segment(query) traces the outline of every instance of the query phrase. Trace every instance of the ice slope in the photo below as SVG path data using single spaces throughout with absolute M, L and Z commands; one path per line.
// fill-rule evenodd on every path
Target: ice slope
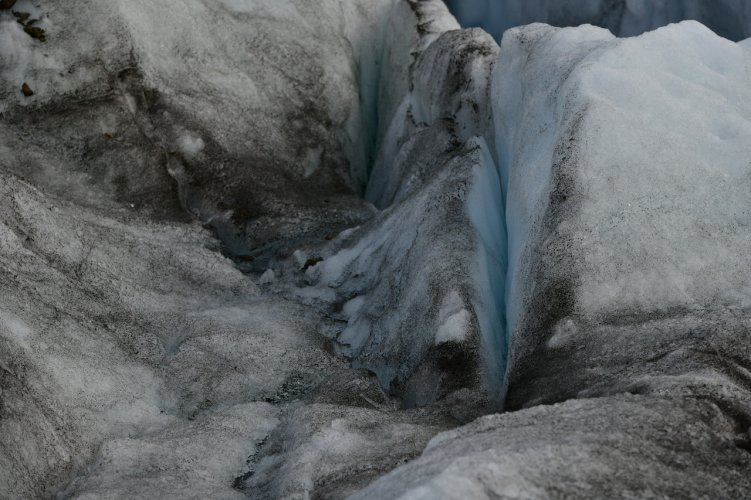
M 45 43 L 26 36 L 8 11 L 0 11 L 6 42 L 0 74 L 0 162 L 2 245 L 0 249 L 0 368 L 0 490 L 13 498 L 215 497 L 322 495 L 345 496 L 418 453 L 435 433 L 476 418 L 493 403 L 500 374 L 483 308 L 494 307 L 473 280 L 489 278 L 477 261 L 480 246 L 465 205 L 490 153 L 481 140 L 458 148 L 467 134 L 464 116 L 476 115 L 475 134 L 490 125 L 489 108 L 478 103 L 487 96 L 497 45 L 480 31 L 452 34 L 464 48 L 454 55 L 452 37 L 443 40 L 412 73 L 421 53 L 456 24 L 441 2 L 332 3 L 319 10 L 303 2 L 205 2 L 19 3 L 14 8 L 33 11 L 47 31 Z M 413 180 L 382 214 L 355 195 L 360 156 L 378 146 L 377 129 L 402 120 L 406 131 L 391 138 L 429 148 L 419 170 L 406 155 L 400 168 Z M 377 372 L 390 395 L 364 370 L 354 369 L 331 351 L 350 349 L 342 321 L 360 322 L 377 315 L 367 355 L 354 361 Z M 433 96 L 431 82 L 445 70 L 459 72 Z M 458 95 L 448 90 L 477 76 L 477 89 Z M 396 108 L 416 98 L 417 121 Z M 333 257 L 304 270 L 307 258 L 318 255 Z M 34 87 L 32 98 L 18 94 L 23 81 Z M 302 33 L 310 43 L 298 44 L 288 33 Z M 338 230 L 373 219 L 339 237 Z M 323 148 L 318 163 L 308 145 Z M 324 335 L 344 335 L 334 347 Z M 329 286 L 339 263 L 338 288 Z M 259 211 L 242 211 L 249 199 Z M 369 245 L 380 240 L 377 259 Z M 429 409 L 400 409 L 430 403 Z
M 439 498 L 449 500 L 508 498 L 542 499 L 557 498 L 695 498 L 699 497 L 746 498 L 751 487 L 747 471 L 751 463 L 747 452 L 735 446 L 726 434 L 717 431 L 727 425 L 726 419 L 712 403 L 702 401 L 620 395 L 605 398 L 577 399 L 550 406 L 540 406 L 522 411 L 484 416 L 466 426 L 440 434 L 431 440 L 420 458 L 391 472 L 349 498 L 356 499 L 394 498 L 416 500 Z
M 494 112 L 506 131 L 512 123 L 518 132 L 498 142 L 499 154 L 509 157 L 507 215 L 510 242 L 509 325 L 514 341 L 508 405 L 515 407 L 587 393 L 631 387 L 665 383 L 673 377 L 714 371 L 735 380 L 735 364 L 748 356 L 745 324 L 751 280 L 744 250 L 751 239 L 749 230 L 748 159 L 751 154 L 750 53 L 694 22 L 684 22 L 633 39 L 617 40 L 597 28 L 558 31 L 539 25 L 506 36 L 510 64 L 499 67 L 494 80 Z M 576 368 L 563 380 L 556 359 Z M 510 96 L 519 96 L 523 87 L 521 107 L 508 106 Z M 739 361 L 717 366 L 731 352 Z M 620 375 L 608 375 L 604 368 L 627 370 Z M 710 345 L 715 354 L 696 356 Z M 559 71 L 549 71 L 554 60 Z
M 463 26 L 479 26 L 491 33 L 497 40 L 501 40 L 504 31 L 515 26 L 541 22 L 561 27 L 591 24 L 608 29 L 618 36 L 634 36 L 668 24 L 686 20 L 700 21 L 721 36 L 737 41 L 751 36 L 751 4 L 743 0 L 445 0 Z
M 479 390 L 488 405 L 498 407 L 502 398 L 502 380 L 505 369 L 506 347 L 501 317 L 505 249 L 501 200 L 477 194 L 483 190 L 499 192 L 500 186 L 489 148 L 481 136 L 491 123 L 488 101 L 491 73 L 498 46 L 481 30 L 443 31 L 456 25 L 441 2 L 403 2 L 392 18 L 394 23 L 412 19 L 406 26 L 390 32 L 387 56 L 408 54 L 411 60 L 393 60 L 383 74 L 390 87 L 388 100 L 379 100 L 383 134 L 365 196 L 383 210 L 367 224 L 342 237 L 341 248 L 307 271 L 311 292 L 320 295 L 334 290 L 348 324 L 335 338 L 338 352 L 353 359 L 354 365 L 372 370 L 391 393 L 400 396 L 407 407 L 432 403 L 459 389 Z M 475 228 L 474 222 L 484 227 L 482 236 Z
M 381 29 L 394 0 L 315 3 L 292 0 L 269 2 L 253 0 L 193 1 L 51 2 L 19 2 L 13 9 L 34 11 L 47 31 L 45 43 L 27 36 L 9 10 L 0 11 L 4 49 L 0 54 L 0 95 L 6 126 L 3 135 L 11 141 L 28 143 L 13 165 L 5 166 L 65 193 L 79 191 L 81 203 L 105 205 L 111 199 L 175 217 L 185 210 L 220 230 L 225 245 L 236 254 L 259 253 L 265 243 L 310 236 L 319 217 L 329 219 L 332 231 L 366 220 L 373 212 L 355 196 L 368 165 L 366 146 L 372 103 L 360 100 L 361 88 L 376 85 Z M 40 163 L 38 150 L 58 149 L 64 168 Z M 168 211 L 164 199 L 174 200 L 177 192 L 181 204 Z M 19 91 L 25 81 L 35 94 L 28 99 Z M 81 189 L 81 183 L 92 184 L 96 189 Z M 47 135 L 36 132 L 41 128 L 54 133 Z
M 509 30 L 504 38 L 491 85 L 496 153 L 503 180 L 509 244 L 507 311 L 511 340 L 507 408 L 514 412 L 481 418 L 468 426 L 434 437 L 421 457 L 371 484 L 353 498 L 642 497 L 747 497 L 751 488 L 751 404 L 748 263 L 751 154 L 751 53 L 694 22 L 685 22 L 629 39 L 616 39 L 607 31 L 592 27 L 558 29 L 540 24 Z
M 0 431 L 0 488 L 3 498 L 45 498 L 57 494 L 65 498 L 241 498 L 258 488 L 297 494 L 315 490 L 322 480 L 330 491 L 352 491 L 418 453 L 430 437 L 456 423 L 451 405 L 417 412 L 400 412 L 384 395 L 374 379 L 332 356 L 317 330 L 330 322 L 305 305 L 264 293 L 215 250 L 218 243 L 197 225 L 112 218 L 49 196 L 4 172 L 0 177 Z M 254 489 L 244 489 L 256 465 L 275 479 L 252 478 Z M 290 449 L 285 453 L 263 444 L 282 439 Z M 359 462 L 369 462 L 369 475 L 363 475 Z M 368 446 L 360 455 L 347 451 Z M 347 441 L 352 447 L 333 451 Z

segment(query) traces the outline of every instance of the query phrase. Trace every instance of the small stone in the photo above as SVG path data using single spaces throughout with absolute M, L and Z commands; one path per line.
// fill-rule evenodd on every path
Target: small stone
M 24 31 L 31 37 L 40 41 L 44 42 L 46 38 L 44 29 L 34 26 L 28 25 L 24 27 Z
M 21 90 L 24 95 L 24 96 L 29 97 L 33 96 L 35 94 L 27 83 L 23 83 L 21 87 Z
M 338 235 L 339 234 L 334 232 L 330 232 L 326 234 L 324 238 L 328 241 L 334 240 Z
M 0 9 L 5 10 L 12 8 L 15 4 L 17 0 L 0 0 Z

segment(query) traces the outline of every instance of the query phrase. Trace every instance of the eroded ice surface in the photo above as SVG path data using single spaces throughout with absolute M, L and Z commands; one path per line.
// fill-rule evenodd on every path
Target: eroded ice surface
M 695 22 L 686 22 L 622 41 L 595 27 L 558 29 L 538 24 L 506 32 L 492 86 L 496 145 L 504 186 L 509 244 L 508 324 L 511 338 L 507 406 L 516 412 L 481 418 L 465 428 L 436 436 L 419 458 L 373 483 L 355 498 L 441 498 L 665 496 L 745 496 L 749 490 L 749 398 L 751 394 L 748 293 L 749 195 L 751 120 L 748 52 Z
M 692 21 L 624 40 L 592 25 L 563 30 L 537 24 L 507 32 L 502 48 L 481 29 L 461 30 L 442 1 L 242 0 L 90 3 L 19 0 L 13 9 L 28 11 L 46 31 L 46 42 L 30 38 L 9 10 L 0 10 L 0 468 L 0 495 L 12 498 L 416 498 L 692 496 L 743 498 L 751 492 L 748 287 L 751 52 Z M 501 3 L 521 21 L 543 15 L 552 23 L 599 22 L 623 36 L 687 17 L 696 17 L 727 38 L 746 39 L 747 4 L 728 2 L 607 2 L 589 2 Z M 35 93 L 27 98 L 19 90 L 25 81 Z

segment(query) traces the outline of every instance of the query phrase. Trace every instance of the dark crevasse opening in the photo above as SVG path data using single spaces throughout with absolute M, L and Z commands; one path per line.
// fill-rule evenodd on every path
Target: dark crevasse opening
M 500 41 L 504 31 L 512 27 L 537 22 L 541 22 L 560 27 L 590 24 L 608 29 L 618 37 L 634 36 L 668 24 L 688 20 L 700 21 L 719 35 L 734 41 L 739 41 L 751 37 L 751 3 L 746 0 L 445 0 L 450 9 L 464 27 L 482 27 Z

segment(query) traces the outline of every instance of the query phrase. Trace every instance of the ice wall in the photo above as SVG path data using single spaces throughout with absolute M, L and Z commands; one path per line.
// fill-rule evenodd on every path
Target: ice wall
M 508 315 L 512 341 L 509 405 L 515 407 L 635 384 L 647 387 L 669 382 L 657 375 L 661 370 L 693 377 L 713 362 L 693 358 L 689 352 L 710 341 L 719 352 L 740 348 L 749 301 L 746 294 L 751 284 L 744 250 L 748 242 L 748 159 L 751 155 L 751 113 L 747 71 L 751 58 L 745 48 L 715 35 L 699 23 L 688 21 L 633 38 L 619 39 L 596 27 L 556 29 L 542 24 L 511 30 L 504 37 L 502 58 L 493 82 L 498 156 L 504 159 L 510 249 Z M 610 373 L 609 364 L 622 365 L 627 376 Z M 654 363 L 647 361 L 665 348 L 670 354 Z M 565 379 L 559 376 L 563 368 L 570 373 Z
M 501 172 L 509 243 L 507 312 L 511 338 L 506 413 L 484 416 L 466 426 L 436 436 L 417 459 L 380 478 L 353 498 L 477 498 L 748 497 L 751 490 L 751 433 L 751 341 L 751 261 L 746 250 L 751 242 L 751 52 L 688 20 L 634 38 L 616 39 L 610 32 L 593 26 L 559 29 L 537 23 L 505 32 L 492 85 L 494 125 L 490 137 Z M 491 209 L 482 209 L 477 220 L 483 221 Z
M 477 26 L 485 29 L 500 41 L 504 31 L 512 27 L 537 22 L 541 22 L 561 27 L 591 24 L 606 28 L 618 36 L 633 36 L 668 24 L 686 20 L 698 20 L 721 36 L 737 41 L 751 36 L 751 4 L 742 0 L 511 0 L 445 0 L 463 26 Z

